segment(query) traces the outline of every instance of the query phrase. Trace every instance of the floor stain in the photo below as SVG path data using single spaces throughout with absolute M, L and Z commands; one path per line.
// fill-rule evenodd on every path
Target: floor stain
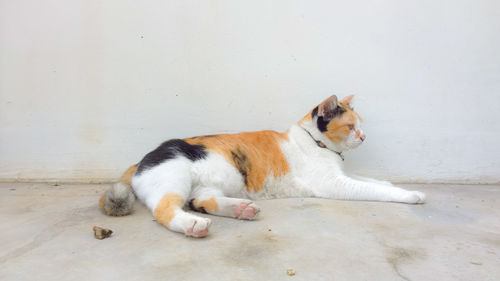
M 410 263 L 417 259 L 422 259 L 426 256 L 422 250 L 415 249 L 411 249 L 399 247 L 393 247 L 385 246 L 390 248 L 390 252 L 386 257 L 387 262 L 391 265 L 393 269 L 399 277 L 400 276 L 403 280 L 411 281 L 411 279 L 403 274 L 400 269 L 401 265 Z
M 261 260 L 279 253 L 288 243 L 286 238 L 266 231 L 248 235 L 244 235 L 229 247 L 224 252 L 221 258 L 227 264 L 233 266 L 248 266 L 254 263 L 257 266 Z

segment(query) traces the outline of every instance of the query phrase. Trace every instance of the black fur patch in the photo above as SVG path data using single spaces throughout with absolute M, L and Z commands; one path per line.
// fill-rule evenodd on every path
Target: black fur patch
M 317 120 L 317 128 L 321 131 L 319 132 L 323 132 L 327 131 L 327 126 L 330 120 L 329 121 L 325 121 L 323 117 L 324 116 L 319 116 Z
M 181 155 L 187 158 L 192 161 L 200 160 L 206 158 L 207 154 L 204 146 L 200 145 L 193 145 L 189 144 L 183 140 L 179 139 L 173 139 L 163 143 L 157 148 L 148 154 L 142 159 L 137 168 L 136 175 L 140 174 L 145 170 L 160 164 L 167 160 L 172 159 L 179 155 Z
M 347 111 L 343 108 L 339 106 L 337 106 L 333 111 L 328 114 L 328 118 L 324 118 L 323 116 L 319 116 L 317 119 L 317 128 L 322 132 L 328 131 L 327 130 L 327 126 L 331 120 L 332 120 L 338 116 L 342 115 L 342 114 Z M 318 113 L 318 107 L 315 107 L 312 112 L 312 117 L 314 118 Z
M 317 116 L 318 112 L 318 106 L 316 106 L 313 110 L 311 115 L 313 115 L 310 117 L 315 118 L 313 117 Z
M 208 213 L 204 207 L 196 208 L 194 205 L 194 200 L 196 199 L 192 199 L 189 201 L 189 205 L 190 209 L 206 214 L 208 214 Z
M 346 109 L 340 106 L 337 106 L 333 111 L 331 119 L 332 119 L 336 117 L 341 115 L 347 111 Z
M 234 151 L 231 151 L 231 155 L 234 162 L 238 170 L 242 176 L 244 180 L 245 185 L 247 185 L 248 181 L 248 174 L 250 167 L 250 163 L 245 153 L 243 152 L 238 148 Z
M 191 199 L 188 204 L 189 204 L 189 208 L 193 210 L 195 210 L 196 209 L 194 205 L 194 200 L 196 199 Z

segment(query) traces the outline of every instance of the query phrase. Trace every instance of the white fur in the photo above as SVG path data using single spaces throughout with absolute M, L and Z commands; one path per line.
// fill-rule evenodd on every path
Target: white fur
M 197 237 L 196 232 L 207 230 L 211 224 L 211 220 L 207 218 L 203 218 L 186 212 L 181 209 L 182 208 L 177 208 L 175 212 L 175 216 L 168 226 L 169 229 L 176 232 L 180 232 L 185 234 L 191 236 Z M 188 229 L 193 231 L 188 233 Z
M 191 174 L 192 162 L 186 158 L 182 157 L 177 157 L 177 158 L 166 161 L 150 169 L 145 170 L 139 175 L 134 175 L 132 178 L 132 186 L 137 196 L 149 209 L 153 211 L 163 196 L 169 193 L 174 193 L 179 195 L 184 198 L 187 198 L 191 192 L 192 184 L 192 178 Z
M 216 215 L 232 216 L 232 206 L 236 206 L 244 202 L 252 205 L 251 201 L 231 197 L 255 199 L 262 199 L 292 197 L 317 197 L 337 199 L 387 201 L 410 203 L 424 203 L 425 195 L 419 192 L 409 191 L 393 186 L 389 183 L 363 178 L 353 178 L 346 176 L 343 170 L 343 163 L 339 156 L 334 151 L 343 151 L 357 147 L 362 143 L 358 135 L 364 135 L 358 122 L 348 136 L 340 143 L 333 143 L 315 127 L 314 119 L 308 122 L 292 126 L 288 132 L 288 140 L 280 143 L 281 149 L 290 167 L 290 173 L 275 179 L 271 174 L 266 180 L 262 190 L 257 192 L 248 192 L 241 175 L 223 156 L 210 152 L 205 159 L 192 161 L 180 156 L 144 171 L 139 175 L 135 175 L 132 180 L 132 186 L 137 196 L 153 212 L 162 197 L 169 193 L 176 193 L 186 200 L 193 198 L 203 200 L 212 197 L 217 198 L 221 210 Z M 178 207 L 174 220 L 168 226 L 171 230 L 186 233 L 187 228 L 197 225 L 203 229 L 208 229 L 211 221 L 185 212 Z M 325 144 L 327 148 L 320 148 L 311 136 Z M 360 134 L 356 135 L 356 130 L 360 130 Z M 258 212 L 256 205 L 254 210 Z M 310 135 L 305 130 L 309 131 Z
M 197 197 L 196 195 L 209 189 L 213 189 L 221 191 L 223 195 L 230 197 L 235 197 L 239 198 L 246 197 L 245 185 L 242 176 L 236 168 L 226 161 L 224 157 L 215 153 L 209 153 L 207 158 L 193 162 L 191 168 L 191 178 L 193 182 L 193 197 Z

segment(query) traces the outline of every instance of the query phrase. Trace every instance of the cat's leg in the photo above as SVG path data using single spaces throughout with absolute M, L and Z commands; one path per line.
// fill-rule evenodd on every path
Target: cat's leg
M 211 221 L 210 219 L 197 216 L 182 210 L 191 192 L 191 187 L 192 183 L 190 171 L 191 167 L 191 161 L 180 157 L 179 158 L 168 161 L 135 175 L 132 180 L 133 188 L 139 199 L 152 211 L 156 221 L 172 231 L 183 233 L 188 236 L 199 237 L 203 237 L 207 235 Z
M 173 231 L 183 233 L 187 236 L 199 237 L 203 237 L 207 235 L 211 221 L 210 219 L 197 216 L 184 211 L 182 208 L 185 202 L 185 198 L 176 193 L 167 193 L 162 198 L 157 205 L 153 212 L 155 217 L 158 222 Z
M 200 188 L 195 192 L 189 202 L 191 209 L 204 213 L 208 213 L 213 215 L 229 217 L 245 220 L 251 220 L 255 219 L 260 211 L 260 208 L 250 200 L 244 199 L 225 197 L 222 191 L 214 188 Z
M 321 186 L 314 190 L 315 195 L 319 197 L 328 198 L 348 200 L 386 201 L 414 204 L 421 204 L 425 202 L 425 194 L 417 191 L 408 191 L 398 187 L 385 185 L 376 183 L 357 180 L 341 175 L 343 176 L 337 176 Z
M 353 179 L 368 182 L 384 185 L 390 186 L 394 186 L 393 185 L 391 182 L 387 181 L 379 180 L 371 178 L 361 176 L 357 175 L 348 175 Z

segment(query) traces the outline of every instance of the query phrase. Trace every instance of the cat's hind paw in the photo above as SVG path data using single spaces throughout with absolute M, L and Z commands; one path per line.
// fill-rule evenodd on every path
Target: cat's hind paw
M 211 225 L 211 220 L 207 218 L 195 217 L 197 218 L 191 218 L 191 221 L 187 224 L 191 225 L 186 229 L 185 234 L 187 236 L 195 237 L 199 238 L 204 237 L 208 235 L 209 226 Z

